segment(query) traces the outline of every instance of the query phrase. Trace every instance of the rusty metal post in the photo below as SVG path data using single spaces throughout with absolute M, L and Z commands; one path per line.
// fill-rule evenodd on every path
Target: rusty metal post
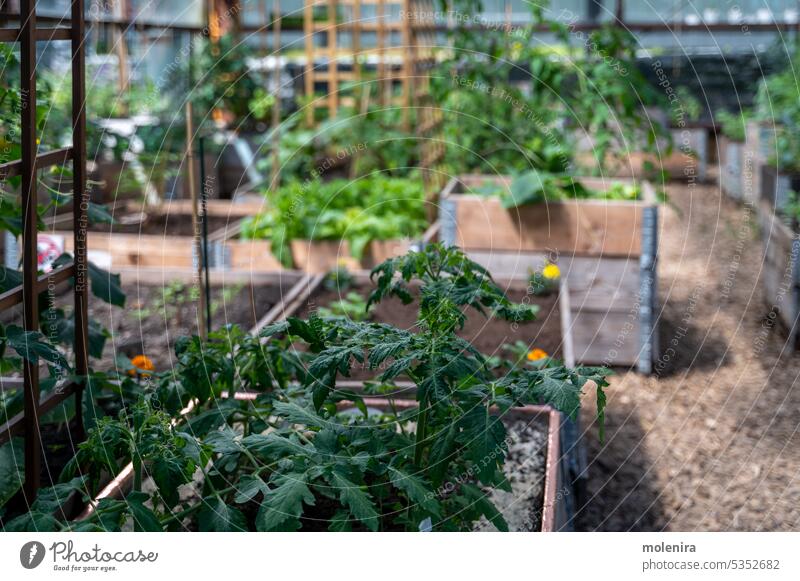
M 85 95 L 85 39 L 84 0 L 73 0 L 71 16 L 72 90 L 73 154 L 73 181 L 74 291 L 74 315 L 75 327 L 74 332 L 75 374 L 86 379 L 88 375 L 88 320 L 88 284 L 87 240 L 88 218 L 87 211 L 89 199 L 86 170 L 87 162 L 87 149 Z M 85 383 L 76 389 L 75 411 L 77 428 L 76 439 L 80 441 L 84 439 L 84 428 L 82 398 Z
M 37 331 L 39 326 L 38 293 L 37 229 L 38 223 L 37 202 L 36 83 L 36 23 L 35 0 L 22 0 L 20 9 L 21 27 L 19 38 L 21 58 L 21 98 L 22 103 L 21 120 L 21 199 L 23 215 L 22 230 L 23 296 L 24 330 Z M 39 487 L 41 468 L 41 439 L 39 421 L 39 407 L 40 389 L 38 364 L 24 358 L 25 464 L 24 495 L 29 506 L 34 500 Z

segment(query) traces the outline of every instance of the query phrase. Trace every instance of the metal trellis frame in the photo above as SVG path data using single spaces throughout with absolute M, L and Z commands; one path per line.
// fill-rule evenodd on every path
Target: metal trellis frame
M 88 372 L 88 272 L 86 248 L 88 192 L 86 186 L 85 51 L 84 0 L 72 0 L 69 28 L 38 28 L 35 0 L 22 0 L 20 4 L 20 28 L 12 31 L 3 31 L 0 41 L 20 43 L 20 57 L 22 110 L 21 115 L 21 159 L 0 165 L 0 180 L 17 176 L 21 178 L 20 190 L 22 213 L 22 285 L 0 295 L 0 312 L 22 303 L 24 331 L 39 331 L 38 298 L 51 286 L 73 278 L 75 377 L 86 377 Z M 37 86 L 37 43 L 51 40 L 70 40 L 72 63 L 72 109 L 73 143 L 71 147 L 44 153 L 38 153 L 36 118 Z M 74 255 L 71 263 L 43 275 L 38 273 L 37 240 L 37 171 L 69 162 L 73 163 L 73 205 Z M 78 441 L 84 438 L 82 411 L 83 383 L 70 381 L 41 399 L 39 365 L 24 359 L 23 380 L 24 410 L 0 426 L 0 445 L 21 434 L 24 438 L 25 480 L 23 490 L 26 502 L 30 505 L 36 497 L 40 482 L 42 451 L 39 419 L 42 415 L 74 395 Z

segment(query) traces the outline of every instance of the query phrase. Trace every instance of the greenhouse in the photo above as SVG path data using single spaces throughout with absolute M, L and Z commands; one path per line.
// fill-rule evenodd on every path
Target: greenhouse
M 23 568 L 73 566 L 71 533 L 93 532 L 111 547 L 126 532 L 470 532 L 447 540 L 510 538 L 493 532 L 795 532 L 800 530 L 800 325 L 800 45 L 800 4 L 787 1 L 699 2 L 456 0 L 0 0 L 0 529 L 14 554 L 21 549 Z M 636 552 L 689 541 L 668 535 L 637 543 Z M 145 555 L 149 546 L 128 542 L 119 549 Z M 30 533 L 59 533 L 51 547 Z M 661 560 L 632 563 L 642 573 Z M 753 553 L 756 564 L 781 556 Z

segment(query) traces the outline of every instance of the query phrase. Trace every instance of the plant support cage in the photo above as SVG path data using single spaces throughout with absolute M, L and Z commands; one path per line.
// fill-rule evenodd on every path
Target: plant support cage
M 25 480 L 23 490 L 26 502 L 30 505 L 36 497 L 40 482 L 42 451 L 39 417 L 71 397 L 75 398 L 76 440 L 84 440 L 82 405 L 83 382 L 88 375 L 88 317 L 87 208 L 89 198 L 86 175 L 85 54 L 84 0 L 72 0 L 70 25 L 45 28 L 38 27 L 35 0 L 22 0 L 20 4 L 20 28 L 0 30 L 0 43 L 19 43 L 21 78 L 21 159 L 0 165 L 0 179 L 5 180 L 19 176 L 22 214 L 22 284 L 0 295 L 0 312 L 22 304 L 24 329 L 27 333 L 37 331 L 39 326 L 38 300 L 40 295 L 57 284 L 73 279 L 74 317 L 74 346 L 75 364 L 74 375 L 65 379 L 45 397 L 41 398 L 39 364 L 24 358 L 23 372 L 24 410 L 0 427 L 0 445 L 19 435 L 24 437 Z M 37 138 L 36 110 L 37 100 L 37 42 L 69 41 L 71 45 L 72 146 L 40 153 Z M 37 251 L 37 198 L 38 172 L 49 167 L 65 165 L 72 161 L 73 217 L 74 250 L 72 262 L 43 275 L 39 274 Z

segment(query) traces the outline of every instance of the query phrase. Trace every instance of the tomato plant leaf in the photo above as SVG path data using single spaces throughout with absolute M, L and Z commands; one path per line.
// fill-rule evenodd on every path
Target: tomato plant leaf
M 309 409 L 292 402 L 275 402 L 274 407 L 276 413 L 284 418 L 290 423 L 306 425 L 311 428 L 323 428 L 328 422 L 313 411 Z
M 440 517 L 441 513 L 440 507 L 433 492 L 424 482 L 421 478 L 407 473 L 391 466 L 388 468 L 392 485 L 406 493 L 411 500 L 420 506 L 434 517 Z
M 22 438 L 14 438 L 0 447 L 0 509 L 21 489 L 24 482 L 24 442 Z
M 308 486 L 306 473 L 288 473 L 290 474 L 279 475 L 275 480 L 276 487 L 269 490 L 266 494 L 256 518 L 256 527 L 259 532 L 282 531 L 290 531 L 297 530 L 300 526 L 299 518 L 303 510 L 303 505 L 315 505 L 314 496 Z
M 149 495 L 143 492 L 134 492 L 127 495 L 126 501 L 130 514 L 139 529 L 146 532 L 162 532 L 162 527 L 157 515 L 149 508 L 143 504 L 149 500 Z
M 235 502 L 240 503 L 245 503 L 254 499 L 259 494 L 266 494 L 269 490 L 269 488 L 262 478 L 256 475 L 245 475 L 240 478 L 236 488 Z
M 328 478 L 329 482 L 336 490 L 342 503 L 347 506 L 352 516 L 359 520 L 369 529 L 373 531 L 377 531 L 379 523 L 379 516 L 373 503 L 365 492 L 358 486 L 334 470 Z
M 198 527 L 201 532 L 240 532 L 248 530 L 246 519 L 243 513 L 236 508 L 228 505 L 220 498 L 216 496 L 207 497 L 202 500 L 203 505 L 198 514 Z

